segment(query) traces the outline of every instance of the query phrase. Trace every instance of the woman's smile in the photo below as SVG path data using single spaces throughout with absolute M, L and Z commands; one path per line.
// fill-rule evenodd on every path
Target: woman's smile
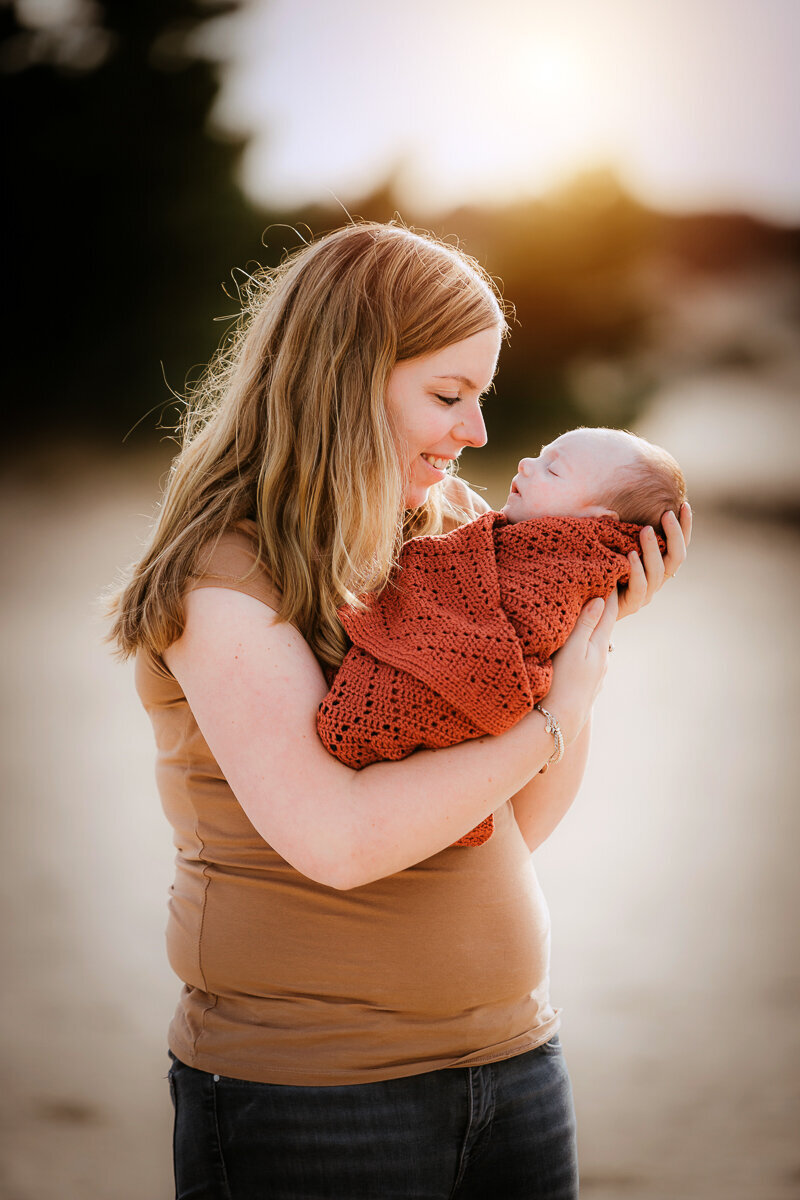
M 447 473 L 447 467 L 458 457 L 449 458 L 423 454 L 419 455 L 435 477 L 437 482 L 445 478 Z
M 443 470 L 453 460 L 446 457 L 439 457 L 423 453 L 422 456 L 430 465 L 439 470 Z

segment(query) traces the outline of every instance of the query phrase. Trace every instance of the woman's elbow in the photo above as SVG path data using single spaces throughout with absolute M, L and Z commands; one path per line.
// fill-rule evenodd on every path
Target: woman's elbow
M 306 836 L 300 845 L 271 843 L 273 848 L 294 870 L 317 884 L 339 891 L 349 891 L 368 883 L 379 877 L 374 870 L 370 871 L 357 846 L 351 847 L 346 845 L 342 837 L 329 834 L 321 837 Z
M 349 873 L 341 870 L 328 872 L 328 877 L 327 886 L 335 890 L 344 892 L 354 890 L 374 881 L 374 877 L 364 873 Z
M 332 860 L 324 861 L 315 860 L 312 862 L 290 863 L 297 871 L 316 883 L 337 891 L 350 891 L 374 881 L 378 876 L 363 869 L 359 870 L 339 861 Z
M 381 869 L 381 865 L 375 862 L 374 858 L 365 852 L 364 846 L 358 842 L 352 846 L 340 845 L 335 848 L 328 845 L 317 854 L 308 864 L 310 877 L 319 883 L 338 891 L 351 891 L 375 881 L 391 871 Z
M 298 873 L 318 884 L 337 891 L 348 891 L 360 885 L 362 881 L 345 863 L 335 857 L 325 855 L 302 854 L 286 860 Z

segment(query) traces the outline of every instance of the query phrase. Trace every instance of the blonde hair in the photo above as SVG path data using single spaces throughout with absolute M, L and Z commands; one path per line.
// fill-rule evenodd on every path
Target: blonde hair
M 620 431 L 631 444 L 634 458 L 617 472 L 614 484 L 598 502 L 616 512 L 620 521 L 652 526 L 657 533 L 663 534 L 661 518 L 670 509 L 678 517 L 681 506 L 687 497 L 685 480 L 678 463 L 665 449 L 627 431 Z
M 182 429 L 183 447 L 173 463 L 147 550 L 109 606 L 114 620 L 109 636 L 124 658 L 143 647 L 157 657 L 184 631 L 184 586 L 198 565 L 200 550 L 244 518 L 255 522 L 258 567 L 266 568 L 281 595 L 279 617 L 296 625 L 323 664 L 338 666 L 347 644 L 335 610 L 386 583 L 404 536 L 440 532 L 445 513 L 460 523 L 470 516 L 436 484 L 421 507 L 403 516 L 403 481 L 385 404 L 386 385 L 395 363 L 434 352 L 488 328 L 508 331 L 497 289 L 478 263 L 455 247 L 397 224 L 354 223 L 301 248 L 274 270 L 258 272 L 246 286 L 242 316 L 192 394 Z

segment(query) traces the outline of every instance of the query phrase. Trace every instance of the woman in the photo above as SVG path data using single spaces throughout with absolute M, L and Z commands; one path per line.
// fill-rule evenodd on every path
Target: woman
M 537 711 L 503 734 L 352 771 L 326 753 L 315 732 L 316 710 L 347 647 L 335 609 L 385 582 L 404 535 L 445 530 L 485 510 L 485 504 L 450 473 L 462 448 L 486 443 L 480 398 L 491 384 L 506 324 L 491 282 L 477 264 L 453 248 L 392 225 L 348 226 L 309 246 L 257 283 L 238 335 L 212 368 L 171 474 L 150 546 L 118 601 L 114 635 L 123 653 L 137 653 L 137 686 L 157 733 L 159 786 L 178 849 L 168 933 L 169 960 L 185 985 L 170 1031 L 177 1196 L 246 1200 L 256 1197 L 573 1197 L 577 1178 L 571 1096 L 548 996 L 548 916 L 528 854 L 558 823 L 579 788 L 588 750 L 590 712 L 604 675 L 618 598 L 590 603 L 557 659 L 547 702 L 567 749 L 562 761 L 545 773 L 558 739 Z M 690 518 L 665 520 L 669 552 L 662 562 L 653 533 L 645 536 L 618 614 L 636 611 L 684 561 Z M 493 812 L 495 836 L 476 850 L 449 847 Z

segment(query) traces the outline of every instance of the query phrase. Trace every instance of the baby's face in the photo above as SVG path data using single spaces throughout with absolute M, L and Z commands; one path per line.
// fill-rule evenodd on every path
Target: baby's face
M 630 440 L 626 434 L 613 430 L 579 429 L 567 432 L 542 449 L 537 458 L 525 458 L 520 461 L 518 473 L 513 479 L 509 496 L 501 511 L 513 522 L 544 516 L 570 516 L 574 517 L 616 515 L 599 502 L 613 484 L 616 472 L 635 458 Z

